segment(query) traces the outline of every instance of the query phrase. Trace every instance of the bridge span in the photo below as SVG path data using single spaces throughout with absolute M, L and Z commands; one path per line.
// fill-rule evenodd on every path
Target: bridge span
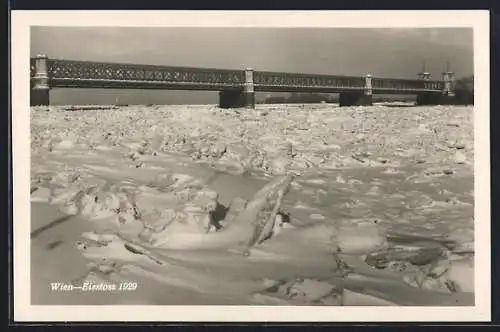
M 223 108 L 255 107 L 255 91 L 274 92 L 300 92 L 339 93 L 340 106 L 361 105 L 372 105 L 372 94 L 408 94 L 417 96 L 417 104 L 425 105 L 454 103 L 454 74 L 448 71 L 444 73 L 442 80 L 431 80 L 428 72 L 419 73 L 419 79 L 404 79 L 373 77 L 368 74 L 364 76 L 346 76 L 257 71 L 251 69 L 235 70 L 132 64 L 50 59 L 42 54 L 30 60 L 31 91 L 30 105 L 50 105 L 50 88 L 102 88 L 127 89 L 207 90 L 219 91 L 219 106 Z

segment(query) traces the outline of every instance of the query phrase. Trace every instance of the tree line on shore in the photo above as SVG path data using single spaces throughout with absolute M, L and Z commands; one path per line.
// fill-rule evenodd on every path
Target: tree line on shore
M 474 105 L 474 76 L 469 76 L 456 80 L 455 85 L 455 89 L 456 103 L 464 105 Z

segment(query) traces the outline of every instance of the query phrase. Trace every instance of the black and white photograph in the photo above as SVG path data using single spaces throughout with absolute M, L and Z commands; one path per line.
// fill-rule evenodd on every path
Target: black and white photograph
M 19 15 L 19 39 L 13 40 L 13 61 L 14 240 L 15 288 L 22 310 L 39 310 L 49 317 L 60 307 L 69 317 L 98 320 L 114 310 L 123 319 L 215 320 L 241 316 L 246 307 L 253 313 L 244 320 L 276 319 L 309 320 L 321 312 L 320 320 L 380 320 L 384 314 L 392 320 L 405 320 L 402 314 L 387 314 L 396 308 L 414 315 L 421 309 L 428 319 L 465 319 L 464 312 L 489 318 L 489 113 L 488 14 L 443 12 L 321 13 L 243 14 L 225 13 L 151 13 L 83 13 L 47 14 L 43 12 Z M 196 305 L 196 311 L 176 314 L 168 308 L 184 312 Z

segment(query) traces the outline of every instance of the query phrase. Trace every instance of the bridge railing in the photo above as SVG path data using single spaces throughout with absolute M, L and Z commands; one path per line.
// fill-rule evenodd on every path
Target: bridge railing
M 256 71 L 254 74 L 254 82 L 256 85 L 271 86 L 291 86 L 329 87 L 350 88 L 361 89 L 365 86 L 365 81 L 363 77 L 340 76 L 325 75 L 303 74 L 298 74 L 275 72 L 270 72 Z
M 46 58 L 46 70 L 50 87 L 96 86 L 101 87 L 117 87 L 127 82 L 126 86 L 140 86 L 174 88 L 181 86 L 188 88 L 195 86 L 204 89 L 242 88 L 250 83 L 258 90 L 276 91 L 305 88 L 310 90 L 337 91 L 351 90 L 378 93 L 399 93 L 425 91 L 436 92 L 445 90 L 445 81 L 418 80 L 371 77 L 368 82 L 366 77 L 286 73 L 282 72 L 256 71 L 251 72 L 249 81 L 244 70 L 232 70 L 205 68 L 163 66 L 67 60 Z M 30 74 L 32 78 L 36 75 L 36 58 L 31 58 L 30 63 Z
M 182 83 L 186 82 L 193 83 L 220 85 L 233 85 L 240 86 L 245 80 L 244 71 L 203 68 L 177 67 L 148 65 L 139 65 L 119 63 L 111 63 L 67 60 L 51 59 L 47 59 L 47 66 L 49 77 L 51 81 L 51 86 L 64 86 L 66 81 L 91 80 L 120 81 L 126 81 L 178 83 Z M 32 59 L 31 65 L 33 69 L 34 64 Z
M 404 91 L 406 90 L 411 91 L 426 90 L 439 91 L 443 90 L 444 86 L 444 81 L 418 80 L 400 79 L 380 78 L 374 77 L 372 80 L 372 90 Z

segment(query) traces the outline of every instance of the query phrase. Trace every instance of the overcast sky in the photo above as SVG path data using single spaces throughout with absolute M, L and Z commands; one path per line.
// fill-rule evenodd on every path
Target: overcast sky
M 165 65 L 241 69 L 249 67 L 260 70 L 346 75 L 363 75 L 370 73 L 375 76 L 413 78 L 422 68 L 422 62 L 426 61 L 426 69 L 436 78 L 440 78 L 448 60 L 457 77 L 473 75 L 473 44 L 472 29 L 466 28 L 388 29 L 308 28 L 104 28 L 70 27 L 33 27 L 31 31 L 31 57 L 41 52 L 52 58 Z M 217 103 L 217 92 L 135 90 L 53 89 L 51 93 L 51 104 L 113 104 L 118 96 L 121 103 L 135 104 L 186 103 Z

